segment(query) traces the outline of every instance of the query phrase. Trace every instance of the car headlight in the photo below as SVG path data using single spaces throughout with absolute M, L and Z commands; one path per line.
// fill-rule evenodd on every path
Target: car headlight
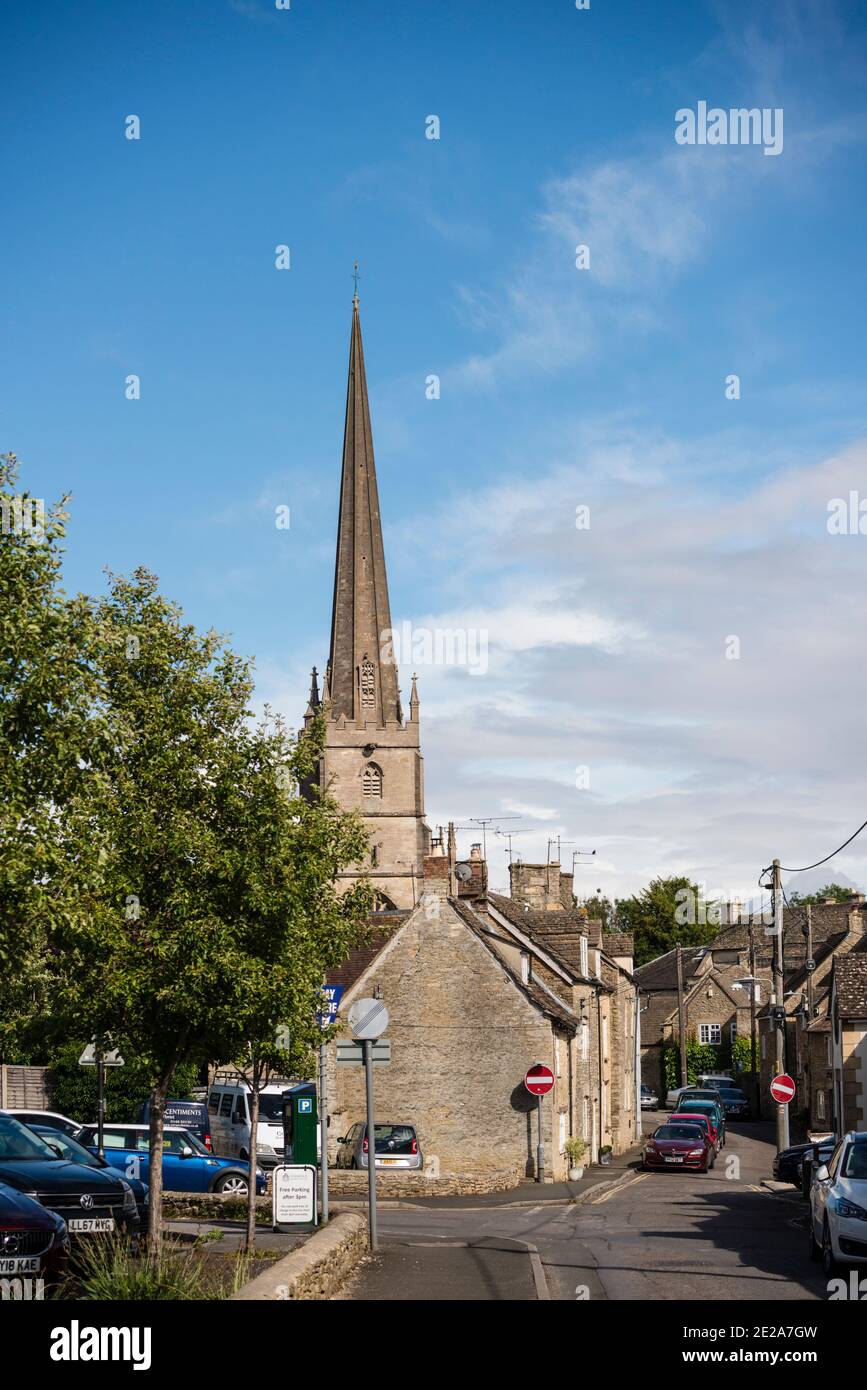
M 867 1220 L 867 1210 L 843 1197 L 836 1197 L 831 1200 L 832 1209 L 840 1216 L 845 1218 Z
M 128 1213 L 137 1213 L 137 1205 L 133 1190 L 129 1184 L 123 1179 L 119 1179 L 123 1192 L 123 1210 Z
M 704 1152 L 704 1148 L 700 1148 L 689 1151 L 689 1157 L 699 1157 L 703 1156 Z

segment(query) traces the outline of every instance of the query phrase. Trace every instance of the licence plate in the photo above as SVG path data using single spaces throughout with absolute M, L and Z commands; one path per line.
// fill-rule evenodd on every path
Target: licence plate
M 68 1221 L 68 1230 L 73 1233 L 103 1233 L 115 1231 L 115 1223 L 113 1218 L 73 1218 Z
M 0 1273 L 4 1274 L 25 1273 L 38 1273 L 40 1266 L 39 1257 L 6 1257 L 0 1259 Z
M 390 1158 L 383 1158 L 378 1160 L 380 1164 L 385 1165 L 394 1164 L 400 1161 L 399 1160 Z
M 665 1163 L 683 1163 L 683 1158 L 679 1156 L 665 1156 Z

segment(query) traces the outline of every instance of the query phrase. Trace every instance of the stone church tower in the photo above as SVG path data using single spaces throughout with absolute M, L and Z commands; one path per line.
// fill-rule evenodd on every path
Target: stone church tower
M 344 809 L 361 809 L 372 842 L 371 860 L 366 867 L 383 908 L 411 909 L 417 900 L 425 855 L 430 853 L 430 831 L 424 819 L 423 766 L 419 738 L 419 700 L 414 675 L 407 720 L 404 716 L 390 636 L 392 629 L 357 295 L 353 308 L 332 617 L 330 654 L 321 700 L 314 668 L 305 723 L 309 723 L 321 705 L 327 719 L 327 741 L 319 779 Z

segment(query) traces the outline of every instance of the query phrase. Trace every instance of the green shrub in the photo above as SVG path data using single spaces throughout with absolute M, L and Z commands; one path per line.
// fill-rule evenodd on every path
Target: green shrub
M 54 1109 L 84 1123 L 95 1122 L 97 1111 L 97 1079 L 95 1066 L 79 1066 L 78 1059 L 86 1044 L 83 1039 L 67 1045 L 51 1059 L 50 1083 Z M 107 1068 L 105 1085 L 106 1117 L 111 1122 L 133 1122 L 137 1105 L 150 1095 L 151 1080 L 146 1067 L 132 1059 L 127 1059 L 124 1067 Z M 194 1064 L 181 1064 L 176 1069 L 170 1093 L 172 1097 L 184 1097 L 198 1082 L 198 1067 Z
M 204 1271 L 194 1246 L 182 1251 L 165 1244 L 158 1258 L 133 1253 L 129 1245 L 120 1241 L 94 1241 L 83 1249 L 78 1256 L 75 1280 L 78 1286 L 77 1297 L 84 1300 L 117 1301 L 188 1301 L 203 1300 L 209 1297 L 205 1287 Z

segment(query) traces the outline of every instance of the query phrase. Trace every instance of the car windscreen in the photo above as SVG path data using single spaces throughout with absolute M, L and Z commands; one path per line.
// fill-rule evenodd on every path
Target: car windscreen
M 682 1099 L 680 1103 L 680 1108 L 685 1112 L 712 1114 L 716 1109 L 715 1103 L 710 1101 Z
M 412 1152 L 412 1144 L 415 1139 L 415 1131 L 410 1125 L 374 1125 L 375 1152 L 402 1153 Z
M 194 1133 L 186 1129 L 181 1131 L 179 1138 L 182 1147 L 185 1145 L 189 1147 L 196 1153 L 211 1157 L 210 1152 Z
M 98 1158 L 82 1145 L 61 1131 L 41 1126 L 33 1126 L 34 1131 L 49 1145 L 55 1145 L 61 1152 L 62 1156 L 72 1162 L 80 1163 L 92 1167 L 100 1167 Z
M 39 1135 L 9 1116 L 0 1116 L 0 1162 L 7 1160 L 48 1160 L 57 1161 L 58 1156 Z
M 661 1126 L 653 1135 L 653 1139 L 661 1139 L 702 1140 L 702 1129 L 697 1125 L 676 1124 Z
M 859 1180 L 867 1180 L 867 1141 L 857 1140 L 849 1146 L 842 1175 L 844 1177 Z
M 259 1119 L 263 1122 L 283 1124 L 284 1104 L 282 1095 L 277 1093 L 262 1093 L 259 1099 Z
M 744 1092 L 740 1090 L 731 1088 L 723 1088 L 720 1093 L 724 1099 L 731 1100 L 745 1101 L 746 1097 Z

